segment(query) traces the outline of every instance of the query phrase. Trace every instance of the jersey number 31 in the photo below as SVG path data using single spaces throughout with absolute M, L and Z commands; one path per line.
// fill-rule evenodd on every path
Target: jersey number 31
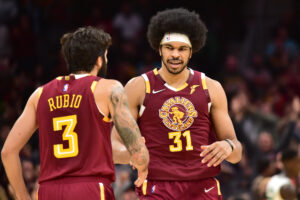
M 171 152 L 177 152 L 182 151 L 182 144 L 181 135 L 186 138 L 186 144 L 187 144 L 185 149 L 186 151 L 190 151 L 193 150 L 193 146 L 192 145 L 190 132 L 189 130 L 182 133 L 180 132 L 170 132 L 168 133 L 169 137 L 169 139 L 173 139 L 174 137 L 174 144 L 176 144 L 176 146 L 174 145 L 169 145 L 169 148 Z

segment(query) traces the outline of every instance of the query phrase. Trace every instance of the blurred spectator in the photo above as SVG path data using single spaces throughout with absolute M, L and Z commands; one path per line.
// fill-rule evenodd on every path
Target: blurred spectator
M 135 192 L 134 188 L 130 188 L 126 190 L 125 190 L 123 194 L 122 195 L 121 200 L 138 200 L 138 198 Z
M 116 166 L 116 180 L 114 184 L 113 183 L 114 192 L 116 199 L 121 199 L 123 193 L 127 190 L 132 187 L 132 184 L 130 176 L 131 172 L 131 169 L 129 165 L 118 165 L 120 166 Z M 130 196 L 132 195 L 127 195 Z
M 113 26 L 116 30 L 120 31 L 121 37 L 125 40 L 135 41 L 139 41 L 140 36 L 141 32 L 144 25 L 141 16 L 134 10 L 133 9 L 132 4 L 128 2 L 123 2 L 121 8 L 120 12 L 117 13 L 113 20 Z
M 297 156 L 297 151 L 291 149 L 287 149 L 282 152 L 282 155 L 281 160 L 283 164 L 283 168 L 281 173 L 276 175 L 272 176 L 268 182 L 266 189 L 266 198 L 271 200 L 282 199 L 295 200 L 297 199 L 296 184 L 296 179 L 299 174 L 300 166 L 300 159 L 298 155 Z
M 255 178 L 252 183 L 251 190 L 252 195 L 255 200 L 265 200 L 266 196 L 265 198 L 266 187 L 271 176 L 273 176 L 276 172 L 277 169 L 275 163 L 275 161 L 276 160 L 265 157 L 263 157 L 257 161 L 257 165 L 256 170 L 257 174 Z
M 257 53 L 255 55 L 254 53 L 252 60 L 251 65 L 247 67 L 244 71 L 244 75 L 250 87 L 250 89 L 253 93 L 256 98 L 260 98 L 264 96 L 265 89 L 269 87 L 271 83 L 271 75 L 267 69 L 264 63 L 263 56 Z
M 284 27 L 279 27 L 273 40 L 267 47 L 267 58 L 271 68 L 271 72 L 276 76 L 288 69 L 292 61 L 296 58 L 298 54 L 299 48 L 295 41 L 289 38 L 288 32 L 286 28 Z

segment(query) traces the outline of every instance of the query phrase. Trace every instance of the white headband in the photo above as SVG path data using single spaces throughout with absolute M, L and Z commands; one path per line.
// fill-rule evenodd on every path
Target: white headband
M 169 42 L 181 42 L 185 43 L 191 47 L 192 47 L 191 43 L 187 35 L 179 33 L 165 33 L 165 34 L 160 43 L 161 45 Z

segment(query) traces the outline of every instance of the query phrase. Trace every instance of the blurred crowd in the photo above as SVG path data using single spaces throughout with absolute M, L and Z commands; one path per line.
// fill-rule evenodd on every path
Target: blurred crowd
M 280 160 L 282 150 L 289 148 L 300 152 L 300 41 L 300 2 L 296 0 L 273 0 L 217 1 L 219 0 L 201 1 L 196 3 L 171 0 L 147 0 L 125 1 L 117 0 L 110 4 L 95 0 L 0 0 L 0 150 L 14 122 L 21 113 L 29 96 L 36 88 L 57 76 L 67 74 L 67 69 L 60 53 L 59 40 L 63 33 L 74 30 L 80 26 L 89 25 L 102 28 L 113 36 L 113 44 L 108 53 L 108 78 L 117 79 L 124 84 L 131 78 L 156 67 L 160 67 L 160 56 L 150 48 L 146 37 L 147 25 L 152 15 L 165 8 L 182 7 L 197 11 L 209 29 L 206 47 L 192 57 L 189 67 L 203 72 L 222 83 L 227 95 L 229 110 L 237 136 L 244 146 L 242 161 L 235 166 L 225 162 L 222 165 L 222 172 L 219 176 L 222 192 L 225 200 L 265 199 L 264 191 L 269 178 L 282 171 L 282 164 Z M 37 180 L 39 172 L 38 130 L 21 152 L 24 177 L 29 190 L 32 194 L 32 199 L 36 199 Z M 133 182 L 137 174 L 127 165 L 116 165 L 116 181 L 113 186 L 117 200 L 136 200 Z M 1 162 L 0 171 L 0 200 L 13 199 L 13 191 L 6 177 Z M 300 195 L 300 180 L 298 175 L 295 180 Z

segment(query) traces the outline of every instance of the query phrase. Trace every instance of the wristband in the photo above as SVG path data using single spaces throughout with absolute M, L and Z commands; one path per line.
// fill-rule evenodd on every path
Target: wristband
M 230 146 L 233 152 L 234 148 L 230 140 L 228 139 L 223 140 L 226 141 Z

